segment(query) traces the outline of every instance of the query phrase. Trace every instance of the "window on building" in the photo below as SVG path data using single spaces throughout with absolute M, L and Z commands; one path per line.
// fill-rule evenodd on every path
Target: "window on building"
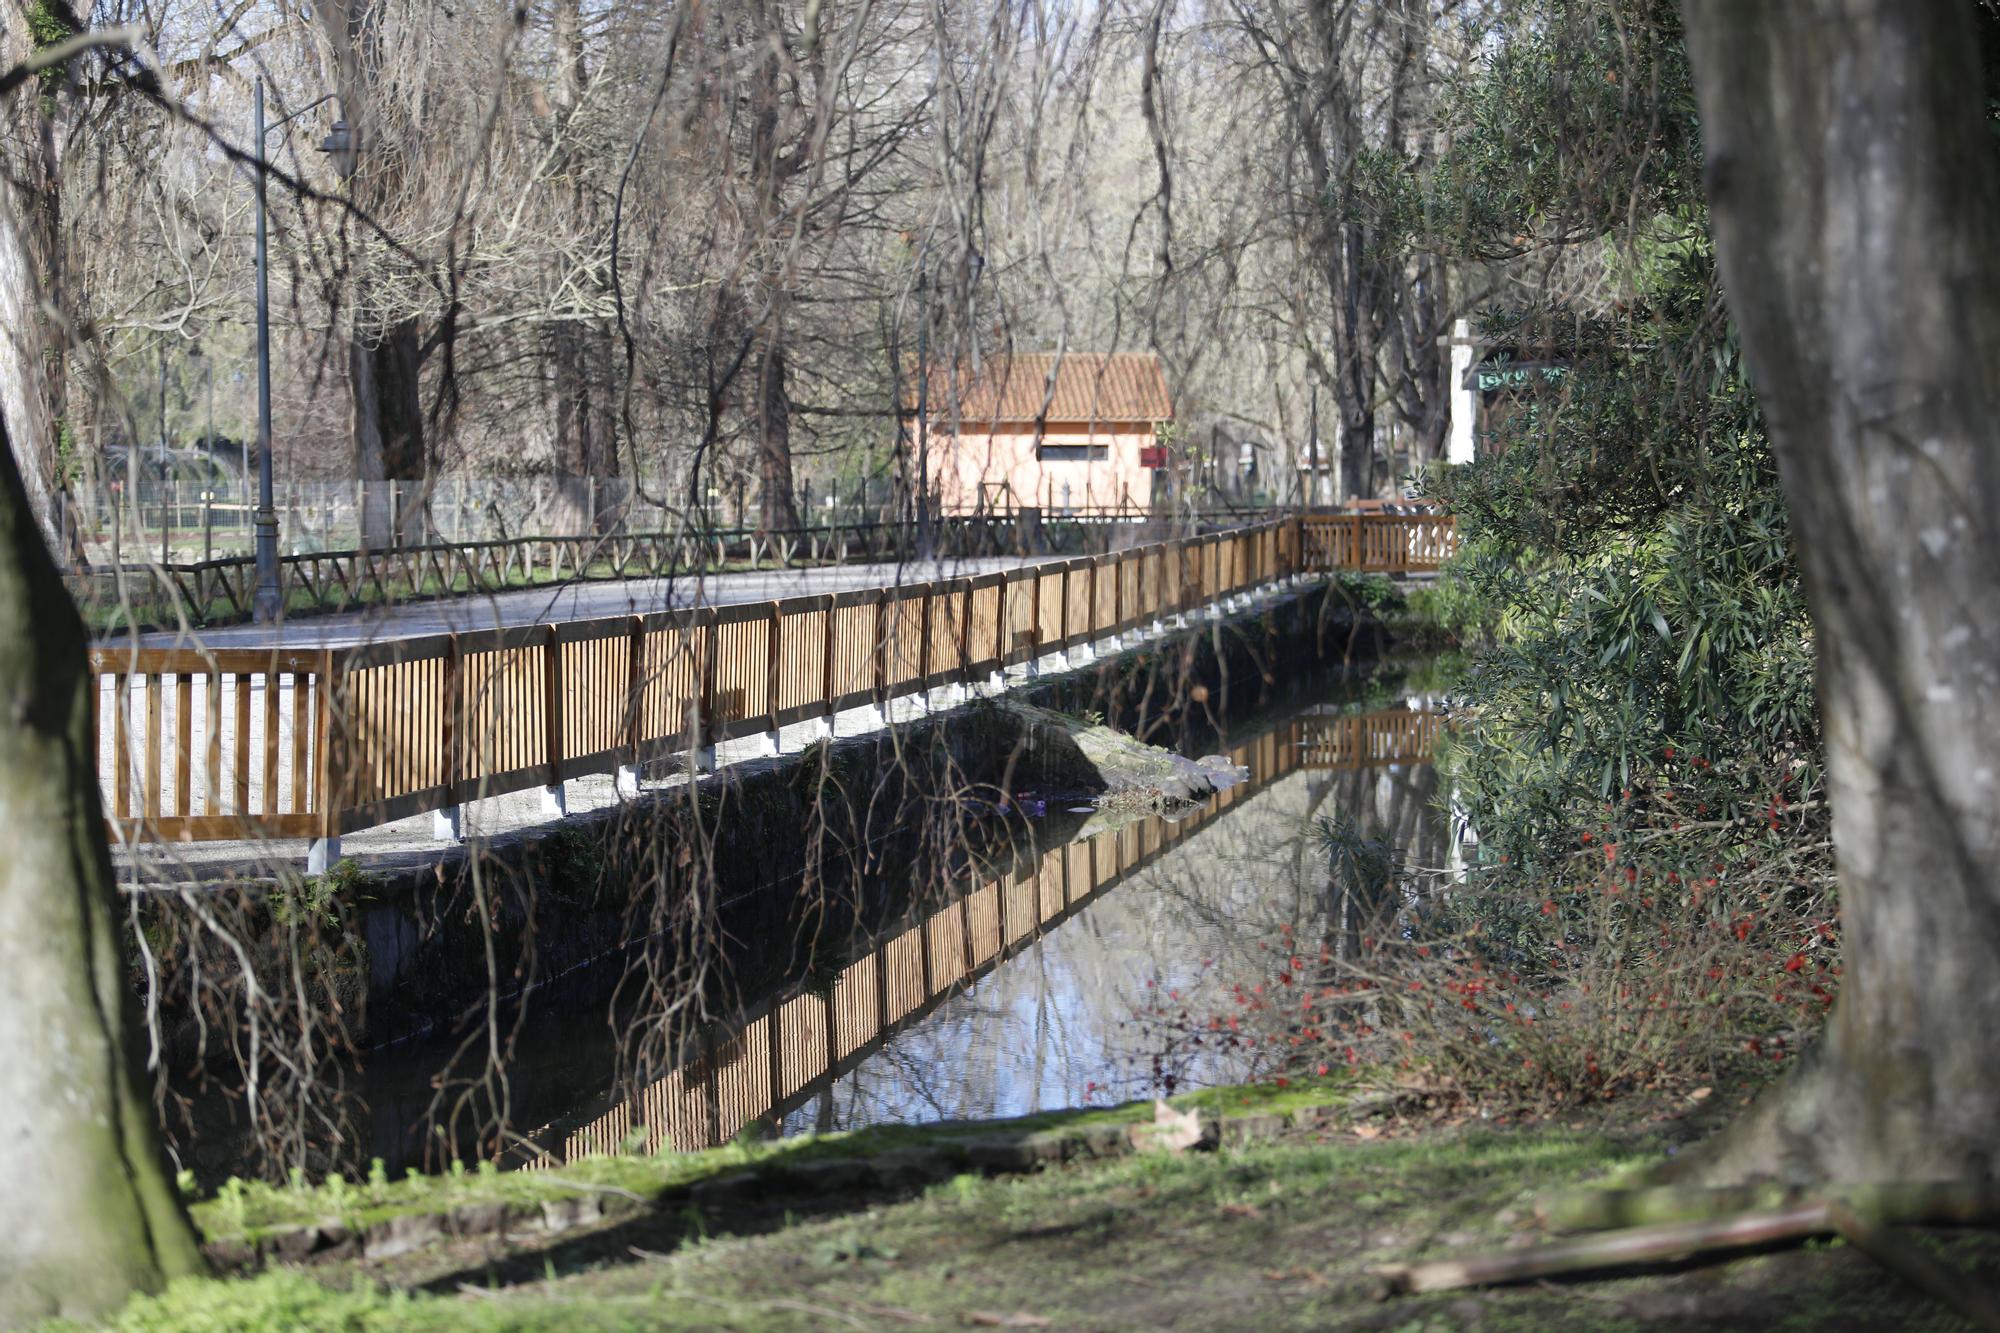
M 1109 445 L 1068 445 L 1044 444 L 1037 447 L 1037 458 L 1041 461 L 1101 461 L 1108 458 Z

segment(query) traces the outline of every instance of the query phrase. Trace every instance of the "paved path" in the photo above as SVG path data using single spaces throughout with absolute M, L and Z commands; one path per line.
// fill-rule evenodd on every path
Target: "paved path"
M 384 639 L 629 615 L 695 605 L 739 604 L 976 575 L 1040 563 L 1040 558 L 993 557 L 921 563 L 859 564 L 688 577 L 573 583 L 555 587 L 466 596 L 297 619 L 274 628 L 242 625 L 181 632 L 169 631 L 140 635 L 143 647 L 170 647 L 196 643 L 213 648 L 265 647 L 275 642 L 298 648 L 341 647 Z M 130 643 L 123 638 L 104 642 Z

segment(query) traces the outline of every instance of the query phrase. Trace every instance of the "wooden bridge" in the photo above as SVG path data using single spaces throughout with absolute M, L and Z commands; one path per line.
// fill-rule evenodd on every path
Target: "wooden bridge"
M 627 769 L 748 735 L 775 735 L 784 726 L 941 687 L 974 685 L 1014 666 L 1226 604 L 1289 579 L 1338 569 L 1402 573 L 1434 570 L 1453 550 L 1449 517 L 1365 514 L 1293 517 L 1202 536 L 981 575 L 774 601 L 395 639 L 336 649 L 99 646 L 93 650 L 102 797 L 114 839 L 130 843 L 309 837 L 323 864 L 342 834 L 462 803 Z
M 643 1137 L 645 1151 L 692 1151 L 728 1142 L 753 1119 L 779 1117 L 802 1106 L 881 1048 L 886 1041 L 1238 805 L 1292 773 L 1309 770 L 1371 768 L 1428 761 L 1444 715 L 1411 708 L 1334 717 L 1308 716 L 1227 751 L 1231 760 L 1250 769 L 1250 781 L 1226 790 L 1182 820 L 1144 819 L 1051 849 L 870 947 L 838 973 L 831 986 L 805 987 L 762 1001 L 731 1023 L 703 1031 L 683 1065 L 573 1129 L 552 1127 L 533 1137 L 544 1145 L 524 1166 L 547 1168 L 592 1155 L 628 1152 Z

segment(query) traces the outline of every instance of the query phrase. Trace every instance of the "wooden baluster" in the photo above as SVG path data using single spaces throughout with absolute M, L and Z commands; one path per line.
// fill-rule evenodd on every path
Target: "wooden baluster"
M 443 805 L 459 805 L 461 800 L 459 789 L 465 778 L 463 752 L 463 687 L 464 663 L 458 633 L 449 631 L 446 640 L 440 684 L 439 713 L 439 779 L 444 790 Z
M 917 677 L 916 684 L 919 695 L 927 693 L 931 672 L 933 616 L 936 581 L 923 584 L 919 622 L 919 639 L 916 666 Z
M 957 649 L 958 663 L 957 678 L 960 684 L 969 685 L 972 679 L 971 630 L 974 617 L 976 595 L 971 578 L 959 580 L 962 596 L 960 603 L 960 617 L 957 628 Z
M 222 719 L 222 674 L 211 660 L 206 667 L 204 696 L 205 755 L 204 774 L 204 812 L 208 815 L 219 814 L 223 808 L 221 771 Z
M 250 804 L 251 720 L 250 675 L 245 672 L 233 672 L 234 692 L 235 733 L 232 748 L 234 766 L 234 804 L 232 812 L 240 818 L 248 816 Z
M 1069 562 L 1064 562 L 1058 577 L 1058 613 L 1056 621 L 1056 630 L 1060 648 L 1066 651 L 1070 642 L 1070 596 L 1071 570 Z
M 312 798 L 317 808 L 321 839 L 334 839 L 340 832 L 340 807 L 342 794 L 335 783 L 345 768 L 335 748 L 340 742 L 334 731 L 334 695 L 338 686 L 332 650 L 322 650 L 318 664 L 318 684 L 312 693 Z
M 996 608 L 993 641 L 995 673 L 1004 673 L 1008 643 L 1007 633 L 1009 618 L 1009 592 L 1012 574 L 1003 568 L 996 586 Z
M 834 728 L 836 691 L 835 660 L 837 641 L 836 631 L 838 614 L 835 596 L 827 595 L 821 599 L 821 612 L 822 640 L 821 645 L 820 696 L 827 739 L 831 740 Z
M 312 756 L 310 745 L 312 725 L 308 709 L 313 680 L 295 657 L 292 662 L 292 701 L 290 713 L 292 735 L 290 801 L 292 815 L 303 816 L 310 812 L 309 794 Z
M 162 675 L 150 674 L 145 677 L 146 695 L 146 730 L 142 778 L 143 805 L 141 817 L 157 837 L 157 822 L 161 814 L 162 759 L 162 698 L 164 683 Z
M 279 676 L 274 653 L 264 675 L 263 702 L 264 731 L 262 752 L 263 774 L 261 813 L 267 817 L 278 812 L 279 766 Z
M 781 733 L 779 720 L 783 658 L 782 648 L 784 615 L 779 602 L 774 600 L 770 604 L 767 637 L 766 689 L 767 693 L 767 729 L 775 747 Z
M 192 816 L 192 675 L 183 669 L 175 671 L 175 810 L 182 819 Z M 91 734 L 95 738 L 94 728 Z
M 720 646 L 720 633 L 715 610 L 708 608 L 699 613 L 701 652 L 696 665 L 699 674 L 697 717 L 693 745 L 703 747 L 715 743 L 716 684 Z
M 625 719 L 626 743 L 630 764 L 636 769 L 641 761 L 642 732 L 646 683 L 644 670 L 645 620 L 643 616 L 633 615 L 628 633 L 626 712 Z
M 877 708 L 884 711 L 882 721 L 886 724 L 886 712 L 888 701 L 890 593 L 885 589 L 877 593 L 874 623 L 874 695 Z
M 544 727 L 547 786 L 559 789 L 563 781 L 564 749 L 561 646 L 556 625 L 544 625 L 542 648 L 544 684 Z

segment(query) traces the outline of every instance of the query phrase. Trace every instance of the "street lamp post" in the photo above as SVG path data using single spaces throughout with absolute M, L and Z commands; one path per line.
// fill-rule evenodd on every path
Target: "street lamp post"
M 265 139 L 267 135 L 334 97 L 329 93 L 267 126 L 264 117 L 264 82 L 260 77 L 255 86 L 253 136 L 255 159 L 255 264 L 256 268 L 258 419 L 258 504 L 254 517 L 255 585 L 252 614 L 256 623 L 272 623 L 279 617 L 282 601 L 278 570 L 278 524 L 273 495 L 272 415 L 271 410 Z M 322 147 L 322 151 L 352 153 L 351 144 L 344 141 L 345 122 L 337 122 L 334 133 Z M 337 149 L 333 146 L 336 139 L 344 139 Z

